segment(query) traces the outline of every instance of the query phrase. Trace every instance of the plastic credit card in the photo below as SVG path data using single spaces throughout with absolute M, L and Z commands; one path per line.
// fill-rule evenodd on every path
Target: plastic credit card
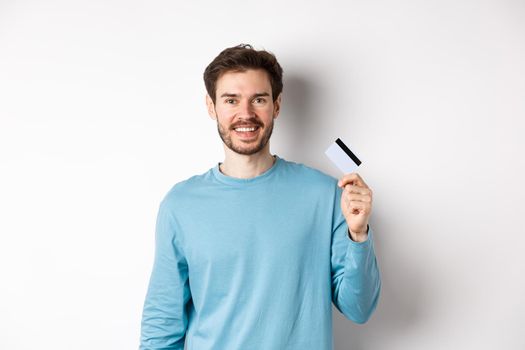
M 344 174 L 355 172 L 361 163 L 359 159 L 343 142 L 339 137 L 325 152 L 328 157 Z

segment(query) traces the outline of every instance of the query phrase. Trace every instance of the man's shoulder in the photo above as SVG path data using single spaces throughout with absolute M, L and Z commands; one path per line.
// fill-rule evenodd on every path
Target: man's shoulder
M 283 159 L 285 166 L 285 171 L 289 176 L 293 176 L 297 181 L 306 182 L 310 184 L 317 184 L 329 186 L 333 186 L 337 184 L 338 179 L 314 167 L 307 165 L 303 163 L 286 160 Z
M 195 194 L 194 192 L 199 189 L 205 184 L 209 182 L 209 178 L 211 173 L 211 169 L 203 173 L 199 174 L 193 175 L 177 182 L 168 190 L 163 199 L 163 202 L 168 202 L 179 201 L 185 198 L 191 198 Z

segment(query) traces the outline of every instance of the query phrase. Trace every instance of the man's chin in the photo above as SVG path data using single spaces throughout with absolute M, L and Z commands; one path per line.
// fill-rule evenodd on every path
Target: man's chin
M 244 155 L 253 155 L 258 153 L 262 151 L 263 150 L 265 145 L 260 145 L 260 140 L 253 140 L 255 141 L 249 143 L 240 141 L 235 143 L 227 147 L 229 148 L 236 153 Z
M 258 149 L 256 148 L 240 148 L 236 147 L 234 148 L 229 148 L 234 152 L 243 155 L 253 155 L 258 153 L 262 151 L 263 148 Z

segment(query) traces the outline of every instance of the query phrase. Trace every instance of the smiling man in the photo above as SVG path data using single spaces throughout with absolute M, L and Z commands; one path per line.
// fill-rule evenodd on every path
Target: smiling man
M 175 184 L 161 202 L 157 216 L 155 258 L 143 310 L 140 349 L 182 349 L 195 350 L 294 349 L 333 350 L 332 327 L 332 304 L 349 319 L 360 324 L 366 322 L 376 307 L 381 285 L 373 244 L 373 233 L 368 223 L 372 207 L 372 191 L 357 173 L 346 174 L 338 180 L 316 169 L 271 154 L 269 140 L 281 107 L 282 69 L 274 55 L 264 50 L 255 50 L 249 45 L 241 45 L 223 50 L 209 65 L 204 72 L 207 111 L 215 121 L 224 147 L 225 159 L 205 172 Z

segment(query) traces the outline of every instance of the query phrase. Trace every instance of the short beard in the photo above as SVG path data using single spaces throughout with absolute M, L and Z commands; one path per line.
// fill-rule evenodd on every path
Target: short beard
M 273 132 L 274 118 L 273 118 L 268 126 L 264 128 L 264 132 L 260 141 L 256 146 L 244 147 L 239 147 L 233 144 L 230 135 L 227 130 L 223 129 L 219 122 L 217 117 L 217 128 L 220 136 L 224 144 L 230 149 L 234 152 L 244 155 L 251 155 L 259 152 L 265 147 L 269 140 Z M 233 132 L 233 130 L 230 131 Z

